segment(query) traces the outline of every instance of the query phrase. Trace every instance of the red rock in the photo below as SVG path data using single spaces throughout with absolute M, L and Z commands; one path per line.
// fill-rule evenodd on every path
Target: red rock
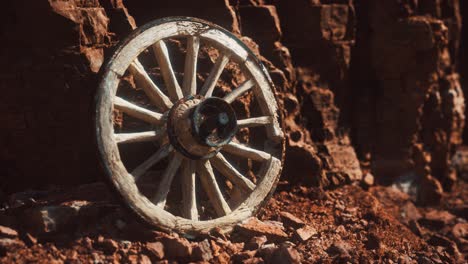
M 263 222 L 255 218 L 250 218 L 242 223 L 237 225 L 235 229 L 238 233 L 247 238 L 251 238 L 255 236 L 260 236 L 265 235 L 268 239 L 268 241 L 280 241 L 287 240 L 288 236 L 281 227 L 275 224 Z
M 342 241 L 339 241 L 335 242 L 326 250 L 329 255 L 333 257 L 333 256 L 337 256 L 343 259 L 349 258 L 350 256 L 349 251 L 351 248 L 348 244 Z
M 105 254 L 110 255 L 114 254 L 117 250 L 119 247 L 118 243 L 115 241 L 111 239 L 107 238 L 108 239 L 103 239 L 101 236 L 96 243 L 96 247 L 97 249 L 101 249 Z
M 160 242 L 149 242 L 145 244 L 145 245 L 148 255 L 150 256 L 152 260 L 160 260 L 164 258 L 164 245 Z
M 280 246 L 274 253 L 272 257 L 271 262 L 273 264 L 296 264 L 301 263 L 301 257 L 298 251 L 292 247 L 288 247 Z
M 424 214 L 423 218 L 419 219 L 419 223 L 429 228 L 436 230 L 440 229 L 454 221 L 456 217 L 447 211 L 444 211 L 432 210 Z
M 152 262 L 149 257 L 143 254 L 141 254 L 140 256 L 139 254 L 139 259 L 138 264 L 152 264 Z
M 304 221 L 303 221 L 297 217 L 292 214 L 288 212 L 280 212 L 280 216 L 281 220 L 286 226 L 290 226 L 296 228 L 297 228 L 301 227 L 305 225 Z
M 0 237 L 5 238 L 14 238 L 18 236 L 18 232 L 15 230 L 5 226 L 0 226 Z
M 468 239 L 468 223 L 459 223 L 454 226 L 453 227 L 451 232 L 454 237 L 460 239 Z
M 437 179 L 430 175 L 427 175 L 421 178 L 419 189 L 417 200 L 419 204 L 426 205 L 435 205 L 439 204 L 443 194 L 443 188 L 441 184 Z
M 374 185 L 375 184 L 375 180 L 373 175 L 369 173 L 366 173 L 363 177 L 363 181 L 362 181 L 365 187 L 369 187 Z
M 213 257 L 212 251 L 210 246 L 210 242 L 206 239 L 204 241 L 197 243 L 197 245 L 193 248 L 192 253 L 192 260 L 197 261 L 209 261 L 214 258 Z
M 231 259 L 234 263 L 245 263 L 244 261 L 254 258 L 257 252 L 256 250 L 248 250 L 238 253 L 234 254 Z
M 25 246 L 23 242 L 17 239 L 6 238 L 2 238 L 1 240 L 0 238 L 0 255 L 3 256 L 8 252 L 10 252 L 20 247 L 24 247 Z
M 310 226 L 305 226 L 305 227 L 297 229 L 295 232 L 298 238 L 302 241 L 306 241 L 312 237 L 313 236 L 317 234 L 317 230 L 314 227 Z
M 187 239 L 176 237 L 167 236 L 160 239 L 160 241 L 164 246 L 164 252 L 166 257 L 171 258 L 189 258 L 192 253 L 192 246 L 188 240 L 187 242 Z
M 256 236 L 250 239 L 251 240 L 247 243 L 246 243 L 244 248 L 248 250 L 256 250 L 258 249 L 267 242 L 267 237 L 263 235 L 264 236 Z
M 400 208 L 401 212 L 401 215 L 404 220 L 408 222 L 412 220 L 416 221 L 422 218 L 422 214 L 419 211 L 419 210 L 412 202 L 408 201 Z

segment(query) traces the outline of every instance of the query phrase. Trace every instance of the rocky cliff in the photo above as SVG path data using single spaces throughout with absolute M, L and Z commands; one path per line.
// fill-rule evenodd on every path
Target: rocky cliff
M 1 13 L 1 40 L 0 83 L 3 95 L 0 99 L 2 131 L 0 156 L 3 192 L 50 185 L 69 185 L 94 181 L 101 175 L 97 161 L 92 126 L 93 98 L 102 64 L 111 54 L 114 46 L 133 29 L 151 20 L 168 16 L 189 16 L 203 18 L 221 25 L 239 36 L 254 49 L 268 68 L 276 86 L 284 116 L 284 125 L 287 136 L 287 150 L 283 179 L 326 187 L 331 187 L 366 179 L 388 184 L 405 177 L 429 187 L 431 197 L 438 197 L 443 189 L 449 190 L 456 180 L 456 173 L 451 166 L 451 157 L 462 140 L 465 112 L 465 104 L 459 73 L 466 74 L 466 40 L 462 38 L 462 12 L 466 13 L 467 5 L 456 0 L 434 1 L 415 1 L 387 0 L 383 1 L 353 0 L 292 1 L 270 0 L 193 1 L 175 0 L 170 2 L 109 0 L 69 1 L 60 0 L 38 1 L 6 1 Z

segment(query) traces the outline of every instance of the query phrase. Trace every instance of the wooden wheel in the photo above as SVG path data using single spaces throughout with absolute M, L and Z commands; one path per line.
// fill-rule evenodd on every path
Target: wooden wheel
M 205 232 L 216 227 L 226 230 L 254 214 L 273 191 L 280 176 L 284 143 L 272 82 L 263 66 L 245 45 L 228 31 L 204 21 L 192 18 L 176 17 L 154 21 L 134 31 L 118 48 L 105 68 L 96 99 L 96 134 L 102 162 L 112 185 L 131 209 L 141 218 L 152 226 L 183 233 Z M 222 96 L 216 96 L 220 77 L 228 63 L 237 64 L 245 77 L 244 81 Z M 218 55 L 205 81 L 197 88 L 197 62 L 204 46 L 217 50 Z M 237 120 L 240 115 L 232 106 L 240 97 L 250 95 L 259 115 Z M 153 149 L 146 158 L 131 166 L 122 155 L 125 149 L 132 145 L 145 146 Z M 131 76 L 149 103 L 143 103 L 126 93 L 120 93 L 121 82 L 127 76 Z M 176 71 L 169 43 L 175 39 L 185 47 L 183 70 Z M 145 126 L 127 131 L 116 127 L 116 115 L 122 114 L 124 119 L 142 121 Z M 255 147 L 238 139 L 238 131 L 259 129 Z M 161 77 L 159 84 L 155 80 L 157 76 L 144 65 L 151 62 L 147 57 L 152 57 L 153 63 Z M 142 182 L 155 182 L 152 189 L 143 191 Z M 129 155 L 134 158 L 143 151 L 137 150 Z M 241 170 L 242 164 L 248 164 L 248 169 Z

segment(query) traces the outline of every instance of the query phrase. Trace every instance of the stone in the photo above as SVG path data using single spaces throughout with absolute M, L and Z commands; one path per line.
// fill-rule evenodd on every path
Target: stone
M 210 246 L 210 242 L 206 239 L 201 242 L 197 243 L 197 245 L 193 248 L 192 253 L 192 260 L 197 261 L 209 261 L 214 258 L 213 257 L 212 251 Z
M 280 212 L 280 216 L 281 220 L 284 224 L 284 225 L 288 227 L 289 226 L 294 228 L 298 228 L 303 226 L 306 224 L 302 220 L 292 214 L 288 212 Z
M 267 242 L 267 237 L 264 235 L 260 236 L 256 236 L 251 238 L 249 242 L 246 243 L 244 249 L 251 250 L 256 250 L 258 249 Z
M 329 255 L 333 257 L 336 256 L 342 258 L 350 258 L 349 249 L 350 251 L 350 246 L 346 243 L 342 241 L 337 241 L 333 243 L 326 251 Z
M 160 242 L 148 242 L 145 244 L 145 248 L 149 256 L 153 261 L 160 260 L 164 258 L 164 245 Z
M 110 255 L 114 254 L 117 250 L 119 247 L 118 243 L 115 241 L 109 238 L 103 239 L 105 238 L 99 237 L 97 242 L 96 243 L 96 248 L 102 250 L 105 254 Z
M 295 233 L 299 239 L 303 242 L 308 240 L 309 239 L 313 236 L 317 234 L 317 230 L 314 227 L 310 226 L 306 226 L 296 230 Z
M 0 256 L 4 256 L 6 253 L 16 249 L 16 248 L 23 247 L 25 246 L 23 242 L 17 239 L 6 238 L 2 238 L 1 240 L 0 238 Z
M 408 201 L 400 208 L 400 212 L 402 217 L 405 221 L 406 222 L 408 222 L 412 220 L 416 221 L 422 218 L 422 214 L 420 213 L 418 208 L 410 201 Z
M 192 246 L 188 240 L 187 242 L 187 239 L 176 237 L 167 236 L 160 239 L 160 241 L 164 246 L 164 255 L 168 258 L 188 258 L 191 256 L 192 252 Z
M 443 189 L 442 185 L 437 179 L 430 175 L 425 175 L 420 181 L 420 185 L 418 190 L 417 201 L 419 204 L 426 205 L 435 205 L 439 204 L 443 194 Z
M 149 257 L 143 254 L 141 254 L 140 256 L 139 254 L 139 259 L 138 264 L 152 264 L 152 262 Z
M 14 238 L 18 236 L 18 232 L 15 230 L 5 226 L 0 226 L 0 237 L 3 238 Z
M 261 221 L 256 218 L 250 218 L 235 226 L 236 232 L 242 236 L 246 237 L 247 239 L 251 238 L 255 236 L 261 236 L 263 235 L 267 237 L 268 241 L 276 242 L 277 241 L 282 241 L 287 240 L 288 236 L 280 225 L 275 224 L 271 222 L 270 223 Z
M 455 225 L 454 225 L 451 231 L 452 234 L 455 238 L 460 239 L 468 239 L 468 223 L 459 223 Z
M 436 230 L 442 229 L 444 226 L 448 225 L 453 222 L 456 218 L 455 216 L 447 211 L 431 210 L 427 212 L 426 212 L 422 218 L 419 221 L 420 224 L 431 229 Z
M 374 185 L 375 183 L 375 179 L 373 175 L 369 173 L 365 173 L 367 174 L 363 175 L 363 179 L 362 182 L 365 187 L 369 187 Z
M 273 255 L 276 251 L 278 248 L 275 244 L 271 243 L 272 244 L 266 244 L 261 247 L 257 252 L 256 256 L 259 257 L 261 257 L 267 263 L 271 262 Z
M 231 259 L 234 263 L 245 263 L 244 261 L 254 258 L 257 252 L 256 250 L 249 250 L 241 252 L 240 252 L 233 255 Z
M 82 201 L 74 201 L 68 204 L 52 205 L 39 207 L 35 207 L 25 210 L 21 218 L 30 233 L 36 235 L 41 235 L 49 233 L 53 233 L 64 230 L 73 230 L 76 226 L 80 209 L 89 203 Z
M 273 264 L 297 264 L 301 263 L 301 257 L 299 253 L 295 248 L 290 247 L 280 246 L 274 253 L 272 257 L 271 262 Z

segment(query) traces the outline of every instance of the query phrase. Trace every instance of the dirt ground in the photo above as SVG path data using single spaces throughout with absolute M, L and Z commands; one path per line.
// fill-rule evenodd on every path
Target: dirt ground
M 468 232 L 467 215 L 468 183 L 460 181 L 451 192 L 444 196 L 440 205 L 435 207 L 420 207 L 414 204 L 410 196 L 391 187 L 372 187 L 366 190 L 358 186 L 346 186 L 327 191 L 316 188 L 290 185 L 281 181 L 275 194 L 258 216 L 260 220 L 252 219 L 236 226 L 233 232 L 224 234 L 218 231 L 195 238 L 154 231 L 137 222 L 133 216 L 117 202 L 104 184 L 100 183 L 81 186 L 72 190 L 53 190 L 45 192 L 29 191 L 12 195 L 4 205 L 0 217 L 0 250 L 2 263 L 186 263 L 190 262 L 207 263 L 426 263 L 462 263 L 468 261 Z

